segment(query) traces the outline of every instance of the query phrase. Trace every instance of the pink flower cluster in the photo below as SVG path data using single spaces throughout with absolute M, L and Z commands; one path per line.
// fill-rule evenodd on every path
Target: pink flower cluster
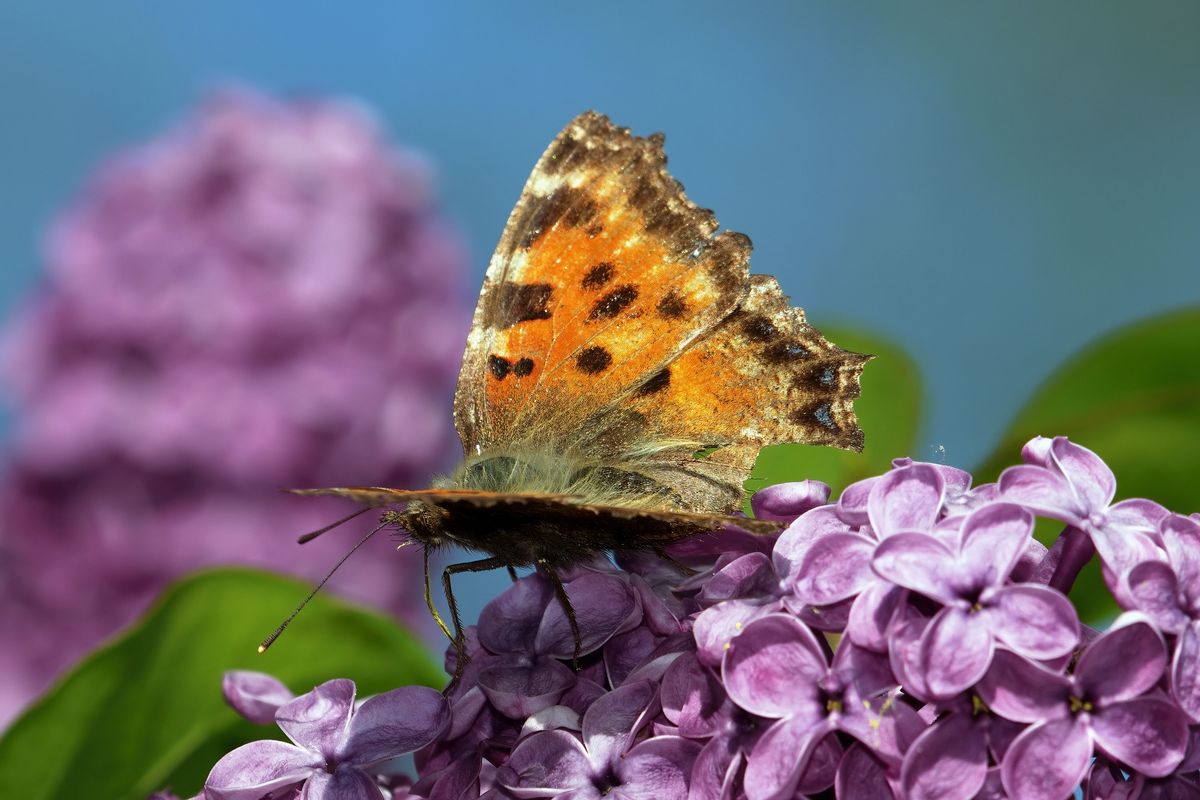
M 449 421 L 449 398 L 468 318 L 463 287 L 466 253 L 438 211 L 429 168 L 418 156 L 391 148 L 368 117 L 354 106 L 319 101 L 281 102 L 239 91 L 216 95 L 178 129 L 109 163 L 51 232 L 44 284 L 7 332 L 3 378 L 16 407 L 11 454 L 0 488 L 0 687 L 0 723 L 70 662 L 137 615 L 170 579 L 200 566 L 241 562 L 315 578 L 337 558 L 327 547 L 292 545 L 292 535 L 330 521 L 338 509 L 280 494 L 280 487 L 368 481 L 421 486 L 457 446 Z M 337 576 L 336 589 L 405 614 L 415 604 L 396 574 L 412 563 L 385 558 L 388 542 L 380 538 L 377 558 L 360 558 Z
M 234 672 L 225 683 L 227 700 L 249 719 L 277 722 L 294 744 L 261 741 L 241 747 L 216 764 L 203 791 L 207 800 L 286 798 L 429 800 L 560 798 L 681 800 L 855 798 L 1064 800 L 1080 791 L 1090 800 L 1196 798 L 1200 789 L 1200 519 L 1173 514 L 1149 500 L 1114 501 L 1114 476 L 1094 453 L 1064 439 L 1036 439 L 1025 446 L 1024 464 L 1008 469 L 995 484 L 972 486 L 970 474 L 949 467 L 900 459 L 889 472 L 850 486 L 831 504 L 828 487 L 812 481 L 768 487 L 751 500 L 757 516 L 789 523 L 777 538 L 730 530 L 677 545 L 671 555 L 697 572 L 684 578 L 674 565 L 647 554 L 618 554 L 564 576 L 583 636 L 583 656 L 573 671 L 571 630 L 547 580 L 535 573 L 516 582 L 485 608 L 472 634 L 464 679 L 438 703 L 429 698 L 391 716 L 352 710 L 352 689 L 332 681 L 299 698 L 268 676 Z M 1083 627 L 1066 595 L 1080 568 L 1097 552 L 1110 590 L 1125 611 L 1103 634 Z M 374 763 L 346 741 L 369 723 L 373 736 L 390 742 Z M 1066 527 L 1049 549 L 1033 538 L 1035 515 L 1064 521 Z M 297 709 L 307 709 L 304 724 L 339 733 L 320 748 L 296 732 Z M 407 779 L 392 759 L 414 749 L 417 775 Z M 378 707 L 399 705 L 389 693 Z M 338 703 L 314 699 L 338 692 Z

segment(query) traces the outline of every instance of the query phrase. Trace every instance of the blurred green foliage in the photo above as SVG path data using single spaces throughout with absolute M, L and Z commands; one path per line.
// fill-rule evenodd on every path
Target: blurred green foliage
M 223 703 L 221 676 L 228 669 L 255 669 L 276 675 L 299 694 L 332 677 L 354 678 L 361 696 L 415 683 L 440 686 L 446 678 L 417 639 L 381 614 L 318 595 L 280 641 L 262 656 L 255 653 L 256 646 L 295 606 L 309 588 L 300 582 L 252 570 L 224 569 L 194 574 L 169 588 L 143 620 L 119 638 L 90 655 L 11 727 L 0 743 L 0 797 L 27 800 L 142 800 L 155 790 L 170 787 L 183 797 L 197 793 L 213 764 L 225 753 L 247 741 L 280 736 L 275 728 L 250 725 Z
M 855 409 L 865 434 L 865 447 L 861 453 L 807 445 L 787 444 L 763 448 L 745 488 L 751 492 L 775 483 L 808 479 L 822 480 L 833 488 L 835 496 L 847 485 L 863 478 L 889 470 L 892 458 L 910 454 L 920 425 L 922 397 L 920 377 L 916 364 L 903 350 L 880 335 L 837 325 L 821 325 L 821 329 L 828 339 L 844 349 L 875 355 L 875 359 L 866 364 L 862 378 L 862 395 L 855 403 Z

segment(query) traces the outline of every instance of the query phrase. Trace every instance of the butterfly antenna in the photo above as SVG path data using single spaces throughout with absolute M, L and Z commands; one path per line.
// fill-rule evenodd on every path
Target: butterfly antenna
M 303 600 L 258 647 L 258 652 L 263 653 L 276 641 L 288 626 L 321 589 L 333 575 L 349 558 L 356 550 L 368 541 L 371 537 L 385 526 L 381 524 L 370 531 L 357 542 L 311 590 Z
M 297 544 L 304 544 L 313 540 L 325 533 L 338 527 L 368 511 L 371 507 L 364 507 L 340 519 L 321 528 L 299 536 L 297 540 Z

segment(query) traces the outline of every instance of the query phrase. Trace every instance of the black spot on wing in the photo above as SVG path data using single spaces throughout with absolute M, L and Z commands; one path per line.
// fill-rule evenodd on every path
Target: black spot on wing
M 687 315 L 687 304 L 681 295 L 676 290 L 671 290 L 658 303 L 656 309 L 660 317 L 668 319 L 681 319 Z
M 810 351 L 798 342 L 784 340 L 771 345 L 764 349 L 763 354 L 764 359 L 773 365 L 784 365 L 807 359 L 811 356 Z
M 615 274 L 615 268 L 613 264 L 609 262 L 600 262 L 588 270 L 581 283 L 583 289 L 592 291 L 600 289 L 608 283 Z
M 505 358 L 494 354 L 488 356 L 488 367 L 493 376 L 498 380 L 502 380 L 507 377 L 512 368 L 511 362 Z
M 489 317 L 485 321 L 486 326 L 496 329 L 506 329 L 523 322 L 537 320 L 549 319 L 551 314 L 547 307 L 553 294 L 553 287 L 547 283 L 520 283 L 505 281 L 496 288 L 497 296 L 489 308 Z
M 592 346 L 581 351 L 576 358 L 576 365 L 582 371 L 589 374 L 598 374 L 608 368 L 612 362 L 611 354 L 602 346 Z
M 517 377 L 524 377 L 529 375 L 533 371 L 534 365 L 534 361 L 529 358 L 525 357 L 520 359 L 513 365 L 512 372 Z
M 755 314 L 746 318 L 742 324 L 742 330 L 745 336 L 753 341 L 760 342 L 769 342 L 779 336 L 779 330 L 770 319 L 762 315 Z
M 635 393 L 639 396 L 643 396 L 652 394 L 663 391 L 669 386 L 671 377 L 669 368 L 664 368 L 643 383 Z
M 834 417 L 830 403 L 824 399 L 800 407 L 794 410 L 790 416 L 793 422 L 806 427 L 817 427 L 832 432 L 836 432 L 840 429 Z
M 597 300 L 593 306 L 588 316 L 588 321 L 594 321 L 615 318 L 631 304 L 635 301 L 639 293 L 635 286 L 627 284 L 616 288 Z

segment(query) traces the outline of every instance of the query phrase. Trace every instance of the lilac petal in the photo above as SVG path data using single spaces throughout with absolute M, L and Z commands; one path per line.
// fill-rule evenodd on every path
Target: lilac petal
M 905 755 L 901 778 L 905 796 L 911 800 L 970 800 L 984 784 L 988 767 L 988 752 L 983 727 L 968 711 L 949 714 L 929 728 L 914 742 Z
M 1115 495 L 1116 481 L 1111 469 L 1093 452 L 1077 444 L 1072 443 L 1065 437 L 1055 437 L 1051 447 L 1051 455 L 1054 461 L 1081 499 L 1083 507 L 1089 509 L 1100 509 L 1109 505 Z
M 660 692 L 660 698 L 664 716 L 679 728 L 679 734 L 691 738 L 706 738 L 715 734 L 721 721 L 721 710 L 726 697 L 717 676 L 702 665 L 694 655 L 686 654 L 675 660 L 663 676 Z
M 893 459 L 892 464 L 894 470 L 919 464 L 931 467 L 939 472 L 943 479 L 947 495 L 959 495 L 969 490 L 972 482 L 971 474 L 958 468 L 931 462 L 919 462 L 907 457 Z
M 606 765 L 614 763 L 628 750 L 638 731 L 647 724 L 657 711 L 656 693 L 657 687 L 649 682 L 638 682 L 620 687 L 597 699 L 589 708 L 582 719 L 582 735 L 591 762 L 596 769 L 604 769 Z
M 926 531 L 933 526 L 941 509 L 945 491 L 943 478 L 937 470 L 929 465 L 917 463 L 910 467 L 894 470 L 882 476 L 871 489 L 868 504 L 869 519 L 875 534 L 881 539 L 901 531 Z
M 591 766 L 584 748 L 577 738 L 568 732 L 555 730 L 537 733 L 527 738 L 516 746 L 501 771 L 496 774 L 497 782 L 516 798 L 549 797 L 559 795 L 564 791 L 584 786 L 590 786 Z
M 751 509 L 756 519 L 790 523 L 805 512 L 827 503 L 830 495 L 830 486 L 814 479 L 773 485 L 755 492 L 751 498 Z
M 581 715 L 573 709 L 565 705 L 555 705 L 539 711 L 525 720 L 518 736 L 519 741 L 539 731 L 562 729 L 577 732 L 581 730 Z
M 222 690 L 226 702 L 243 717 L 254 723 L 262 725 L 273 723 L 277 709 L 295 697 L 286 685 L 273 676 L 260 672 L 241 670 L 233 670 L 225 673 L 222 680 Z
M 446 729 L 450 721 L 450 710 L 446 699 L 436 690 L 420 686 L 406 686 L 367 699 L 356 711 L 351 720 L 348 737 L 339 754 L 339 759 L 358 765 L 364 766 L 417 750 L 438 738 Z
M 949 698 L 975 684 L 986 674 L 993 655 L 993 640 L 987 616 L 958 606 L 945 607 L 935 616 L 922 637 L 920 659 L 925 668 L 925 681 L 927 689 L 934 698 Z
M 883 764 L 866 748 L 859 744 L 854 744 L 845 751 L 837 769 L 835 784 L 835 796 L 841 800 L 891 800 L 896 796 L 892 789 Z
M 990 610 L 989 615 L 992 631 L 996 638 L 1022 655 L 1039 660 L 1048 660 L 1069 654 L 1079 642 L 1080 624 L 1074 608 L 1069 599 L 1054 589 L 1036 584 L 1020 584 L 1004 587 L 988 594 L 984 599 Z
M 925 672 L 921 658 L 923 635 L 931 621 L 910 606 L 906 606 L 898 613 L 889 629 L 888 647 L 889 665 L 898 682 L 904 687 L 907 693 L 926 702 L 932 702 L 933 698 L 925 682 Z
M 684 798 L 688 796 L 689 779 L 695 762 L 702 748 L 699 743 L 682 737 L 660 736 L 641 742 L 626 754 L 616 765 L 616 774 L 621 783 L 617 790 L 621 796 L 630 800 L 665 800 L 669 798 Z
M 1176 644 L 1171 673 L 1171 692 L 1182 710 L 1194 721 L 1200 721 L 1200 619 L 1191 621 L 1182 632 Z
M 850 735 L 869 747 L 877 757 L 899 769 L 901 759 L 900 736 L 902 727 L 912 720 L 906 718 L 905 711 L 912 711 L 905 704 L 896 702 L 896 693 L 881 694 L 870 698 L 862 698 L 851 685 L 842 695 L 842 709 L 830 715 L 831 722 L 839 730 Z
M 834 506 L 823 506 L 806 513 L 794 522 L 778 537 L 771 555 L 776 572 L 787 587 L 794 579 L 805 554 L 812 543 L 827 535 L 834 533 L 849 533 L 853 529 L 843 521 Z
M 549 604 L 554 601 L 553 591 L 548 581 L 540 575 L 534 574 L 519 580 L 486 605 L 480 615 L 477 629 L 480 642 L 490 652 L 499 654 L 532 652 L 535 638 Z
M 691 800 L 727 800 L 733 797 L 732 783 L 744 759 L 740 749 L 731 737 L 721 736 L 714 736 L 705 743 L 694 763 L 687 798 Z
M 712 575 L 699 596 L 701 606 L 706 607 L 730 599 L 771 595 L 780 584 L 770 558 L 762 553 L 755 552 L 740 556 Z
M 858 692 L 864 696 L 873 696 L 894 688 L 898 684 L 891 671 L 889 660 L 887 656 L 856 645 L 846 637 L 839 642 L 832 669 L 846 685 L 852 684 Z
M 694 621 L 693 632 L 696 641 L 698 657 L 707 665 L 715 668 L 720 666 L 726 653 L 732 646 L 732 640 L 751 622 L 779 610 L 779 604 L 762 604 L 750 601 L 733 600 L 725 602 L 701 612 Z
M 1082 523 L 1096 549 L 1103 565 L 1117 576 L 1124 577 L 1126 573 L 1139 563 L 1152 560 L 1162 560 L 1162 554 L 1152 538 L 1144 532 L 1113 526 L 1105 516 L 1099 525 L 1089 521 Z
M 847 486 L 842 492 L 836 505 L 837 514 L 846 524 L 857 527 L 869 524 L 869 499 L 874 486 L 881 479 L 877 477 L 869 477 Z
M 946 546 L 931 536 L 919 533 L 899 533 L 888 537 L 876 547 L 872 565 L 878 575 L 888 581 L 944 603 L 953 602 L 958 596 L 953 582 L 959 570 L 957 560 Z
M 618 686 L 626 680 L 632 672 L 645 662 L 647 658 L 658 646 L 660 639 L 646 627 L 640 626 L 632 630 L 615 636 L 605 645 L 603 652 L 604 664 L 611 685 Z
M 597 683 L 579 675 L 574 685 L 560 698 L 560 703 L 574 710 L 582 716 L 590 705 L 607 691 L 604 687 Z
M 1023 446 L 1021 453 L 1022 460 L 1026 463 L 1045 468 L 1052 468 L 1053 462 L 1051 451 L 1053 439 L 1049 437 L 1037 436 L 1032 439 Z
M 1068 715 L 1068 700 L 1072 685 L 1068 678 L 1007 650 L 997 648 L 988 672 L 977 688 L 979 694 L 992 711 L 1014 722 L 1032 723 Z
M 833 533 L 817 540 L 809 547 L 800 566 L 792 590 L 801 602 L 819 606 L 833 604 L 857 595 L 876 579 L 870 565 L 877 543 L 861 535 L 850 533 Z
M 1105 706 L 1099 712 L 1092 715 L 1091 724 L 1096 744 L 1113 758 L 1150 777 L 1161 777 L 1169 774 L 1179 765 L 1187 751 L 1189 737 L 1186 717 L 1173 703 L 1161 697 L 1143 697 Z
M 819 794 L 832 787 L 836 780 L 837 770 L 845 751 L 835 733 L 829 733 L 821 736 L 805 756 L 805 760 L 797 781 L 796 788 L 797 795 L 805 796 Z M 829 725 L 825 723 L 820 730 L 828 730 Z
M 468 753 L 467 755 L 457 759 L 437 776 L 429 793 L 429 800 L 471 800 L 480 796 L 480 775 L 483 762 L 477 753 Z
M 1072 524 L 1080 523 L 1087 515 L 1089 510 L 1081 507 L 1067 480 L 1051 470 L 1031 465 L 1020 465 L 1007 468 L 1001 474 L 997 483 L 998 490 L 1002 499 L 1019 504 L 1042 516 L 1048 516 Z
M 1085 724 L 1071 716 L 1034 725 L 1018 736 L 1007 751 L 1002 768 L 1003 785 L 1011 797 L 1026 800 L 1061 800 L 1070 797 L 1083 778 L 1092 755 L 1092 744 Z
M 490 702 L 498 711 L 511 719 L 521 720 L 543 709 L 556 704 L 575 681 L 575 674 L 566 666 L 554 659 L 540 658 L 527 662 L 510 661 L 485 668 L 479 674 L 479 685 Z
M 1186 587 L 1196 587 L 1200 582 L 1200 525 L 1193 519 L 1177 515 L 1170 515 L 1162 520 L 1159 528 L 1172 565 L 1182 585 Z
M 854 599 L 850 599 L 834 604 L 826 606 L 815 606 L 803 603 L 791 595 L 787 595 L 782 598 L 782 604 L 784 608 L 814 630 L 839 633 L 845 630 Z
M 889 648 L 888 641 L 888 631 L 896 612 L 907 595 L 907 590 L 882 581 L 870 586 L 855 599 L 851 607 L 846 627 L 847 634 L 856 645 L 878 652 L 887 652 Z
M 1170 513 L 1165 507 L 1151 500 L 1139 498 L 1133 498 L 1118 502 L 1106 510 L 1105 515 L 1110 525 L 1123 529 L 1142 532 L 1158 542 L 1160 538 L 1158 533 L 1160 524 Z
M 324 759 L 318 755 L 300 747 L 282 741 L 266 740 L 252 742 L 237 748 L 220 759 L 209 773 L 205 783 L 205 797 L 209 800 L 256 800 L 268 794 L 299 784 L 324 766 Z
M 1179 607 L 1179 587 L 1175 573 L 1171 566 L 1161 561 L 1148 561 L 1137 565 L 1129 573 L 1126 580 L 1131 596 L 1139 610 L 1146 614 L 1158 628 L 1168 633 L 1178 634 L 1189 623 L 1189 616 Z
M 997 586 L 1006 580 L 1031 538 L 1034 520 L 1032 515 L 1022 507 L 1009 503 L 1000 502 L 988 505 L 973 512 L 965 519 L 961 533 L 960 558 L 963 565 L 969 572 L 974 587 Z
M 810 720 L 790 718 L 781 720 L 767 730 L 759 740 L 750 754 L 743 781 L 743 788 L 748 800 L 774 800 L 791 797 L 814 747 L 824 735 L 826 729 L 823 724 L 815 724 Z
M 750 623 L 734 641 L 724 661 L 722 673 L 726 690 L 732 700 L 744 709 L 758 715 L 773 718 L 798 715 L 811 721 L 824 715 L 817 683 L 827 672 L 828 666 L 822 649 L 811 630 L 790 616 L 773 614 Z
M 566 584 L 565 589 L 575 613 L 583 644 L 581 653 L 586 654 L 600 647 L 639 609 L 637 594 L 627 580 L 611 574 L 589 573 Z M 560 604 L 556 601 L 549 604 L 534 643 L 534 652 L 568 658 L 574 654 L 575 646 L 570 624 Z
M 382 800 L 383 796 L 381 789 L 369 776 L 354 768 L 340 768 L 332 774 L 324 771 L 318 771 L 306 782 L 298 800 Z
M 1090 644 L 1079 658 L 1075 671 L 1075 679 L 1089 698 L 1099 703 L 1111 703 L 1140 695 L 1158 682 L 1167 667 L 1167 649 L 1161 634 L 1153 627 L 1148 618 L 1137 612 L 1127 612 L 1117 619 L 1107 632 Z
M 302 747 L 330 758 L 334 758 L 344 740 L 348 730 L 355 697 L 355 683 L 347 679 L 335 679 L 321 684 L 308 693 L 297 697 L 279 708 L 275 717 L 278 725 L 291 740 Z

